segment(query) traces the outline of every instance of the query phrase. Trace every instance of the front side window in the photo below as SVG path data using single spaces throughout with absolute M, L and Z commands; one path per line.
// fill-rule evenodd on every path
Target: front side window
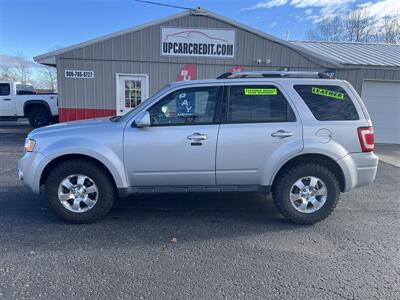
M 306 104 L 316 119 L 322 121 L 358 120 L 359 118 L 357 111 L 351 99 L 344 89 L 338 86 L 326 85 L 295 85 L 294 88 Z
M 181 125 L 196 124 L 209 124 L 213 123 L 215 114 L 218 96 L 219 87 L 197 87 L 183 89 L 173 92 L 159 101 L 148 110 L 151 120 L 151 126 Z
M 10 95 L 10 84 L 6 83 L 1 83 L 0 86 L 0 96 L 6 96 Z
M 295 116 L 290 106 L 282 93 L 276 86 L 268 85 L 262 86 L 258 85 L 252 86 L 230 86 L 229 91 L 228 109 L 227 120 L 228 123 L 247 123 L 280 122 L 291 122 L 295 121 Z

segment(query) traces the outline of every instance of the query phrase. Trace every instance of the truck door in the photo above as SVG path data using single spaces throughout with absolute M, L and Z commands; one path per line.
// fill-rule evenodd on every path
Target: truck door
M 13 116 L 15 115 L 14 102 L 12 90 L 11 85 L 10 83 L 0 83 L 0 116 Z

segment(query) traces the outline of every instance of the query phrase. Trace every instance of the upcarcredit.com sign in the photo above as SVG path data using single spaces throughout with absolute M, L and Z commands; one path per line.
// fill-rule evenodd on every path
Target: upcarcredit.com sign
M 161 56 L 190 56 L 203 57 L 226 58 L 234 58 L 235 50 L 235 30 L 229 30 L 208 29 L 196 28 L 187 28 L 165 27 L 161 27 Z

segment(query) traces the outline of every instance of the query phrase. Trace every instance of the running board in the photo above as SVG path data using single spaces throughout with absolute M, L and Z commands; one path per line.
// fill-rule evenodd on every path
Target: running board
M 255 193 L 268 194 L 272 188 L 270 186 L 254 185 L 224 185 L 220 186 L 140 186 L 136 187 L 118 188 L 118 197 L 127 197 L 131 195 L 138 194 L 157 194 L 180 193 L 208 193 L 231 192 L 242 192 Z

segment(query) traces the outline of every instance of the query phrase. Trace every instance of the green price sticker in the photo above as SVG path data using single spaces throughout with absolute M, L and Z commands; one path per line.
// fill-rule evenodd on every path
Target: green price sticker
M 244 91 L 245 95 L 252 95 L 256 96 L 265 95 L 277 95 L 277 89 L 273 88 L 250 88 L 252 89 L 246 88 Z
M 335 99 L 342 100 L 344 99 L 344 93 L 338 92 L 333 91 L 325 89 L 314 87 L 312 87 L 312 94 L 322 95 L 323 96 L 330 97 Z

